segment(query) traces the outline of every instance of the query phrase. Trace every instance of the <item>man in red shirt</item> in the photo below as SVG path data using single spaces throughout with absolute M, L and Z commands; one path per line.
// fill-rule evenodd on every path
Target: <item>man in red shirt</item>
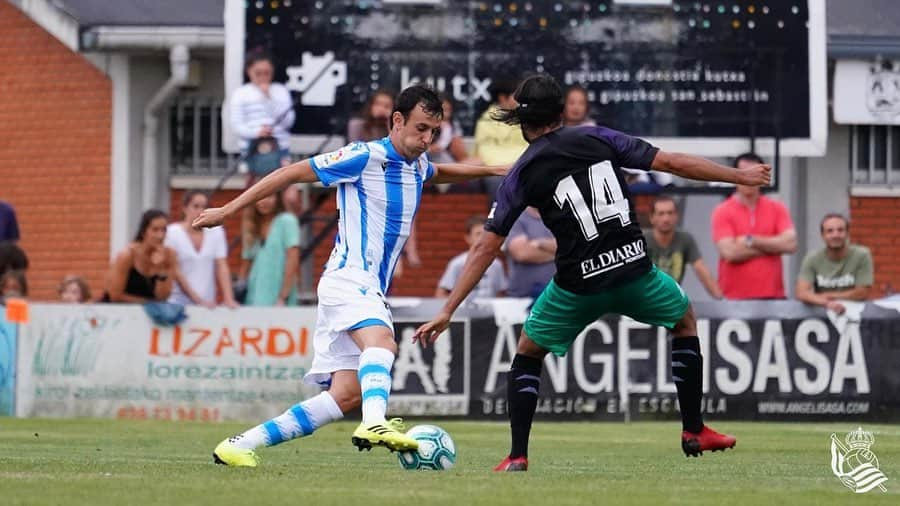
M 712 217 L 712 235 L 720 255 L 718 283 L 726 299 L 785 299 L 781 255 L 795 252 L 797 248 L 795 229 L 788 211 L 784 204 L 762 195 L 759 187 L 737 185 L 735 193 L 715 208 Z M 734 166 L 738 169 L 764 163 L 757 154 L 746 153 L 736 157 Z

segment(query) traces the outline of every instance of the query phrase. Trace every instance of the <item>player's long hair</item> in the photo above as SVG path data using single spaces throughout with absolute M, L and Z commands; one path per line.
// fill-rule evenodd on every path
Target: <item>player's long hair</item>
M 493 119 L 511 125 L 519 125 L 525 130 L 539 130 L 546 127 L 553 127 L 560 123 L 564 105 L 564 99 L 561 87 L 553 77 L 547 74 L 537 74 L 527 78 L 521 82 L 514 93 L 514 98 L 519 105 L 514 109 L 501 109 L 491 115 Z

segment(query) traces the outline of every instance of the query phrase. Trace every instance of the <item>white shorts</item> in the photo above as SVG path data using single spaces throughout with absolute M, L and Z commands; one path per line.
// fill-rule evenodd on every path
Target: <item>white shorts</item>
M 380 287 L 377 277 L 367 272 L 349 267 L 324 273 L 320 280 L 317 289 L 318 300 L 317 319 L 313 342 L 314 354 L 311 370 L 304 377 L 305 382 L 326 388 L 330 385 L 332 372 L 342 370 L 357 370 L 361 351 L 349 334 L 349 330 L 375 325 L 386 324 L 393 332 L 393 322 L 391 313 Z

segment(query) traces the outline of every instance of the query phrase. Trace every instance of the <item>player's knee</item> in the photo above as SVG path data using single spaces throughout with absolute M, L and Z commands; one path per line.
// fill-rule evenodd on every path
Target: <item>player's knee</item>
M 519 339 L 517 347 L 517 354 L 540 359 L 544 357 L 548 352 L 529 338 L 523 331 Z
M 673 333 L 675 337 L 692 336 L 697 336 L 696 320 L 691 306 L 688 306 L 687 310 L 680 320 L 673 329 Z

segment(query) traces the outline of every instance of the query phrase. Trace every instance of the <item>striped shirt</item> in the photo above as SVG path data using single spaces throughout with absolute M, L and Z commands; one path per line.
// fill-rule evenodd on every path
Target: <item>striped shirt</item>
M 339 228 L 334 247 L 325 269 L 325 273 L 349 267 L 368 272 L 377 278 L 383 294 L 387 292 L 395 267 L 408 236 L 421 199 L 423 184 L 434 175 L 435 169 L 424 154 L 413 160 L 406 160 L 395 150 L 389 137 L 366 143 L 352 143 L 336 151 L 316 156 L 309 161 L 324 186 L 337 186 L 337 205 L 339 212 Z

